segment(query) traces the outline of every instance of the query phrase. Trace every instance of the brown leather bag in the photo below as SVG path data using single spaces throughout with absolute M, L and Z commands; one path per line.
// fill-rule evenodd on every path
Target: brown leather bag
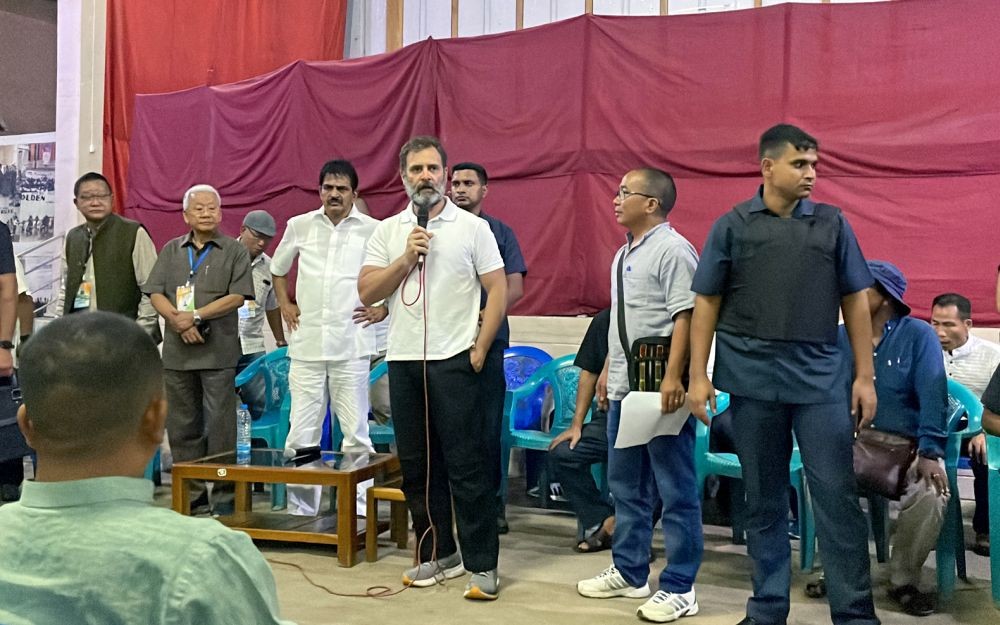
M 906 489 L 906 475 L 917 454 L 917 440 L 901 435 L 872 428 L 864 428 L 858 434 L 853 445 L 853 465 L 859 487 L 887 498 L 898 501 Z

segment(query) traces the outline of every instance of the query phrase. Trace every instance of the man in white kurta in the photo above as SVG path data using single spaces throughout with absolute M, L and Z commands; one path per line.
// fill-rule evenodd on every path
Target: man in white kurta
M 388 310 L 383 306 L 363 307 L 358 296 L 357 282 L 367 243 L 378 221 L 357 211 L 353 204 L 357 189 L 357 174 L 349 161 L 335 160 L 325 164 L 320 175 L 321 208 L 290 219 L 271 262 L 275 290 L 284 320 L 290 330 L 287 340 L 290 360 L 289 385 L 291 396 L 290 431 L 284 447 L 295 450 L 320 444 L 327 405 L 338 420 L 343 437 L 342 451 L 346 453 L 374 452 L 368 433 L 368 375 L 371 356 L 376 353 L 376 335 L 370 325 L 385 318 Z M 289 486 L 289 513 L 315 516 L 320 503 L 321 488 L 310 486 Z M 298 266 L 295 302 L 288 293 L 287 276 L 296 257 Z M 363 513 L 365 484 L 359 485 L 358 511 Z

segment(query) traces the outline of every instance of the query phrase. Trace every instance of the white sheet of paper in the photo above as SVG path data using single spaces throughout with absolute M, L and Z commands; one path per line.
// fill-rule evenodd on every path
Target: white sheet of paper
M 615 448 L 625 448 L 648 443 L 654 437 L 664 435 L 678 435 L 691 412 L 685 406 L 673 413 L 661 414 L 661 396 L 659 392 L 640 392 L 632 391 L 624 398 L 621 405 L 621 414 Z

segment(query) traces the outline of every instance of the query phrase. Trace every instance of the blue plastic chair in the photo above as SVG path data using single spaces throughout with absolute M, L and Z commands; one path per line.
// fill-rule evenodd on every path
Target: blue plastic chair
M 800 568 L 804 571 L 812 571 L 815 555 L 815 526 L 812 507 L 801 458 L 796 445 L 792 452 L 789 468 L 791 485 L 796 490 L 797 498 L 800 539 Z M 698 420 L 696 427 L 695 458 L 699 496 L 702 496 L 705 480 L 710 474 L 742 480 L 742 469 L 737 455 L 733 453 L 717 453 L 709 451 L 710 427 Z M 729 395 L 721 392 L 716 398 L 716 412 L 708 411 L 711 418 L 729 408 Z M 742 531 L 734 521 L 734 533 Z
M 547 452 L 552 440 L 570 426 L 575 410 L 576 394 L 581 370 L 573 364 L 576 354 L 570 354 L 545 363 L 520 385 L 515 388 L 508 387 L 505 396 L 501 451 L 501 496 L 506 502 L 507 490 L 507 472 L 511 449 L 516 448 Z M 544 394 L 546 386 L 552 389 L 554 404 L 554 417 L 549 431 L 544 431 L 539 427 L 517 427 L 525 420 L 518 418 L 518 413 L 540 393 Z M 543 493 L 542 502 L 544 508 L 547 504 L 548 484 L 542 484 Z M 597 468 L 598 475 L 606 475 L 606 471 Z
M 334 419 L 328 407 L 324 422 L 321 443 L 321 449 L 329 451 L 340 451 L 343 440 L 343 434 L 338 420 Z M 391 421 L 385 424 L 379 424 L 369 420 L 369 437 L 374 446 L 387 447 L 395 442 L 393 425 Z M 386 374 L 388 370 L 388 363 L 384 360 L 369 372 L 369 387 Z
M 264 439 L 268 448 L 283 449 L 289 430 L 291 398 L 288 388 L 288 376 L 291 362 L 287 354 L 287 346 L 272 351 L 254 361 L 236 377 L 235 383 L 238 388 L 247 383 L 256 376 L 263 376 L 265 384 L 265 400 L 263 415 L 252 423 L 252 438 Z M 286 506 L 286 492 L 283 484 L 273 484 L 272 489 L 272 507 L 277 510 Z
M 989 515 L 990 531 L 991 536 L 1000 536 L 1000 437 L 987 434 L 987 462 L 989 470 L 988 482 L 990 511 Z M 992 597 L 996 608 L 1000 610 L 1000 549 L 991 549 L 990 562 Z
M 540 349 L 530 346 L 514 346 L 507 348 L 504 352 L 504 372 L 507 390 L 520 388 L 544 363 L 552 361 L 552 356 Z M 519 398 L 514 415 L 514 422 L 517 428 L 522 429 L 541 426 L 542 412 L 545 395 L 545 386 L 538 388 L 532 395 Z

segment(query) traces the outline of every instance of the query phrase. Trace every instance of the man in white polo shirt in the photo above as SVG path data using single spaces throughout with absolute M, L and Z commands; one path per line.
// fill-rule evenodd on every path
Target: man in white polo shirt
M 457 207 L 445 195 L 447 155 L 435 137 L 418 136 L 406 143 L 400 151 L 400 174 L 411 201 L 402 212 L 380 223 L 371 238 L 359 281 L 360 301 L 370 304 L 386 298 L 391 311 L 388 344 L 390 400 L 406 498 L 419 547 L 420 565 L 403 572 L 403 584 L 421 587 L 435 584 L 439 575 L 449 579 L 462 575 L 466 569 L 474 573 L 463 594 L 468 599 L 492 600 L 498 597 L 497 563 L 499 544 L 495 514 L 495 481 L 491 472 L 497 447 L 489 443 L 491 416 L 477 410 L 478 376 L 504 314 L 506 291 L 504 267 L 496 242 L 487 222 Z M 461 550 L 459 554 L 452 531 L 452 500 Z M 488 294 L 479 328 L 480 287 Z M 430 530 L 432 523 L 436 531 L 436 543 Z M 425 228 L 417 225 L 427 218 Z
M 938 296 L 933 300 L 931 322 L 941 344 L 946 374 L 967 387 L 978 397 L 982 397 L 994 372 L 1000 365 L 1000 345 L 984 340 L 970 333 L 973 323 L 971 316 L 971 302 L 965 297 L 956 293 L 946 293 Z M 976 541 L 971 550 L 980 555 L 989 556 L 990 548 L 989 521 L 988 474 L 985 435 L 981 433 L 968 440 L 968 454 L 974 477 L 975 512 L 973 518 L 973 528 L 976 534 Z
M 291 396 L 290 428 L 285 447 L 293 450 L 319 445 L 328 402 L 337 417 L 344 437 L 342 451 L 346 453 L 374 452 L 368 433 L 368 377 L 370 358 L 376 351 L 375 331 L 370 325 L 385 318 L 388 310 L 383 306 L 363 307 L 358 296 L 357 282 L 365 251 L 365 245 L 379 221 L 358 212 L 354 204 L 359 177 L 349 161 L 333 160 L 324 164 L 319 177 L 319 192 L 323 204 L 319 209 L 291 218 L 271 262 L 275 291 L 284 321 L 289 326 L 288 353 L 290 358 L 289 385 Z M 290 514 L 315 515 L 318 511 L 321 495 L 320 487 L 290 485 L 288 489 Z M 295 302 L 289 296 L 287 276 L 296 257 L 299 261 Z M 358 488 L 358 510 L 365 510 L 364 490 L 367 483 Z

